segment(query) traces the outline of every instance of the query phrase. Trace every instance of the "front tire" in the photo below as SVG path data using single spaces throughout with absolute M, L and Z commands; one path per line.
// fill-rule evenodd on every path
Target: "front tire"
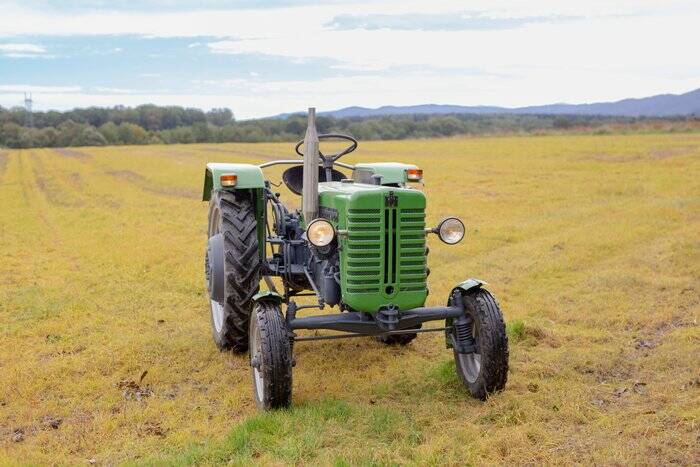
M 507 379 L 509 351 L 505 325 L 501 311 L 495 299 L 487 290 L 479 289 L 461 295 L 465 311 L 472 319 L 472 333 L 477 349 L 475 353 L 460 354 L 455 347 L 454 354 L 456 369 L 461 381 L 473 397 L 483 400 L 487 399 L 490 394 L 504 389 Z
M 268 410 L 290 406 L 292 395 L 292 349 L 285 321 L 278 304 L 267 302 L 261 302 L 256 305 L 251 318 L 249 336 L 250 357 L 254 395 L 257 406 L 263 410 Z
M 231 350 L 236 353 L 245 353 L 248 348 L 248 331 L 253 302 L 252 297 L 259 291 L 260 271 L 259 243 L 257 233 L 257 223 L 254 204 L 251 194 L 247 192 L 227 192 L 218 190 L 213 192 L 210 203 L 208 237 L 223 233 L 224 277 L 224 295 L 222 304 L 210 298 L 211 322 L 212 336 L 220 351 Z M 205 269 L 210 269 L 208 256 L 205 260 Z

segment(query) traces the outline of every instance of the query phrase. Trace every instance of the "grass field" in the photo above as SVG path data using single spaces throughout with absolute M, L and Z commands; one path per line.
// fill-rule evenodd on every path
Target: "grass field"
M 565 136 L 455 139 L 365 143 L 347 162 L 392 160 L 415 163 L 424 169 L 430 223 L 449 213 L 462 217 L 467 225 L 467 239 L 451 248 L 431 237 L 429 304 L 443 304 L 452 285 L 471 275 L 489 281 L 509 324 L 511 367 L 506 390 L 484 403 L 470 399 L 458 382 L 442 335 L 423 335 L 406 348 L 388 348 L 370 338 L 297 344 L 293 409 L 261 415 L 254 406 L 247 357 L 219 353 L 212 342 L 203 279 L 203 259 L 207 205 L 200 200 L 205 161 L 259 162 L 292 155 L 290 144 L 244 144 L 53 149 L 0 151 L 0 464 L 221 463 L 374 465 L 397 464 L 457 465 L 497 463 L 698 464 L 700 455 L 700 134 L 662 134 L 633 136 Z

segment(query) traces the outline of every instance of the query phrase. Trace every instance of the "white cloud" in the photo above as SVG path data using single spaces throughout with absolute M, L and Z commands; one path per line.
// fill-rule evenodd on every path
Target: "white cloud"
M 0 46 L 0 53 L 7 55 L 14 55 L 31 56 L 35 54 L 41 54 L 46 53 L 46 49 L 40 45 L 28 43 L 2 43 Z
M 92 88 L 89 93 L 78 91 L 48 91 L 35 99 L 45 108 L 67 108 L 86 105 L 137 105 L 145 102 L 210 107 L 230 106 L 239 117 L 265 116 L 315 105 L 324 110 L 353 105 L 369 106 L 418 104 L 431 102 L 471 105 L 481 104 L 519 106 L 565 101 L 574 103 L 610 100 L 669 92 L 684 92 L 698 87 L 700 76 L 693 48 L 700 40 L 700 3 L 688 0 L 638 0 L 570 2 L 535 0 L 526 3 L 513 0 L 448 0 L 437 2 L 388 0 L 380 1 L 242 10 L 148 11 L 131 12 L 89 11 L 65 13 L 48 12 L 15 4 L 4 5 L 0 37 L 16 36 L 137 34 L 153 37 L 218 37 L 205 44 L 192 39 L 189 48 L 204 46 L 216 54 L 245 54 L 249 57 L 277 56 L 302 65 L 313 58 L 323 60 L 340 76 L 322 79 L 311 72 L 308 78 L 286 81 L 284 76 L 272 81 L 249 72 L 244 79 L 233 68 L 228 79 L 191 82 L 191 88 L 183 94 L 145 94 L 133 89 Z M 513 29 L 449 30 L 414 30 L 403 20 L 401 30 L 375 29 L 334 30 L 327 25 L 342 14 L 385 15 L 409 15 L 420 23 L 420 15 L 461 15 L 467 10 L 482 17 L 508 19 L 512 18 L 577 17 L 565 23 L 537 21 Z M 0 43 L 0 54 L 44 54 L 43 47 L 16 43 L 43 49 L 5 50 Z M 142 73 L 142 77 L 157 77 L 159 73 Z
M 12 84 L 10 85 L 0 85 L 0 93 L 16 93 L 31 92 L 36 93 L 57 94 L 78 93 L 82 91 L 82 87 L 78 86 L 43 86 L 19 84 Z

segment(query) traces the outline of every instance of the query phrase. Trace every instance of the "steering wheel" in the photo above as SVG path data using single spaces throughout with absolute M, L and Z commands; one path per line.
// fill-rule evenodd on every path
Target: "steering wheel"
M 324 161 L 334 162 L 343 156 L 352 152 L 357 148 L 358 144 L 357 140 L 350 136 L 341 134 L 319 134 L 318 137 L 319 141 L 326 139 L 339 139 L 349 141 L 351 144 L 340 152 L 333 154 L 325 155 L 319 150 L 319 156 Z M 295 152 L 302 157 L 305 155 L 300 151 L 300 149 L 304 142 L 303 138 L 295 145 Z

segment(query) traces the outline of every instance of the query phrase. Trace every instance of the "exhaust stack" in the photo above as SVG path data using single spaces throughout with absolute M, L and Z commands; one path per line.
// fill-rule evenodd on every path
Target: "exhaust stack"
M 318 207 L 318 184 L 319 162 L 319 141 L 315 125 L 315 108 L 308 108 L 308 124 L 304 139 L 303 177 L 302 198 L 302 211 L 304 218 L 306 224 L 317 217 Z

